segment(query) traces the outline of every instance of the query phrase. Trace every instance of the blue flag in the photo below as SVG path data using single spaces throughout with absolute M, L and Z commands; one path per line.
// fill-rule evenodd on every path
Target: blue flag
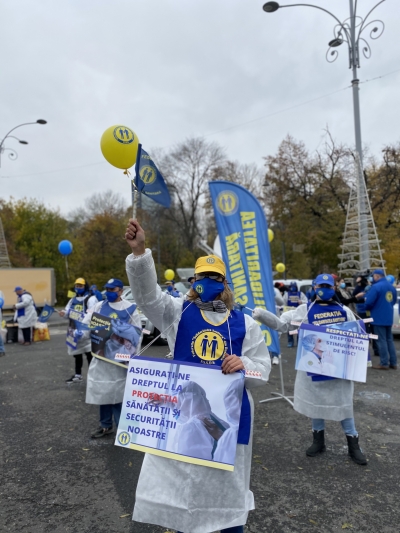
M 276 313 L 270 250 L 268 239 L 268 230 L 266 218 L 261 206 L 256 198 L 242 186 L 230 182 L 220 181 L 209 182 L 210 191 L 221 245 L 223 259 L 226 265 L 228 278 L 235 296 L 235 301 L 245 313 L 251 315 L 251 311 L 244 307 L 266 309 L 272 313 Z M 272 352 L 280 353 L 278 332 L 269 329 L 264 325 L 260 325 L 267 345 Z
M 39 322 L 44 323 L 48 321 L 48 320 L 55 310 L 54 307 L 51 306 L 47 304 L 45 304 L 40 315 L 38 319 Z
M 169 209 L 171 202 L 170 195 L 164 179 L 162 175 L 149 155 L 142 147 L 139 143 L 135 169 L 135 184 L 138 190 L 156 202 Z

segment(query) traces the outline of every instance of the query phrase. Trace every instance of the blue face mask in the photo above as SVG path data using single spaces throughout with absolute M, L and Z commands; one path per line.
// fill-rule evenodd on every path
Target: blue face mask
M 205 277 L 204 279 L 197 281 L 193 284 L 193 289 L 198 293 L 200 298 L 204 302 L 208 302 L 216 300 L 214 299 L 225 289 L 224 283 Z
M 332 299 L 335 293 L 335 290 L 332 288 L 320 287 L 322 288 L 316 288 L 316 293 L 319 298 L 324 301 L 328 301 L 328 300 Z
M 346 284 L 345 283 L 341 283 L 340 286 L 340 288 L 345 289 L 346 288 Z
M 109 302 L 114 302 L 118 299 L 119 295 L 118 292 L 113 292 L 106 290 L 106 297 Z
M 82 296 L 85 292 L 85 288 L 76 288 L 75 286 L 75 291 L 77 295 L 78 296 Z

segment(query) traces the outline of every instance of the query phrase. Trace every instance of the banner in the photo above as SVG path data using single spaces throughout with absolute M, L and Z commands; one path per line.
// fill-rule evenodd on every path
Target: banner
M 223 259 L 227 268 L 227 277 L 235 296 L 235 302 L 242 307 L 243 312 L 251 315 L 251 311 L 243 307 L 251 308 L 258 307 L 276 314 L 270 251 L 268 239 L 268 229 L 265 215 L 257 199 L 242 186 L 230 182 L 220 181 L 209 182 L 210 191 L 221 245 Z M 260 323 L 269 350 L 280 353 L 278 333 Z
M 130 359 L 121 415 L 116 437 L 115 445 L 129 448 L 172 459 L 219 469 L 233 471 L 235 459 L 244 382 L 244 374 L 240 372 L 225 375 L 218 366 L 208 366 L 180 361 L 175 363 L 170 361 L 151 358 L 138 357 Z
M 38 316 L 38 321 L 42 323 L 44 323 L 48 321 L 50 317 L 53 313 L 55 311 L 54 307 L 51 306 L 47 304 L 45 304 L 39 317 Z
M 129 361 L 132 355 L 136 354 L 136 349 L 140 340 L 141 334 L 141 330 L 126 322 L 93 312 L 89 326 L 91 333 L 91 350 L 93 354 L 101 356 L 111 361 Z
M 169 209 L 171 202 L 170 195 L 164 179 L 162 175 L 149 155 L 143 148 L 141 144 L 139 144 L 135 168 L 135 184 L 138 190 L 156 202 Z M 132 181 L 132 194 L 134 190 L 134 186 Z
M 299 329 L 298 344 L 295 369 L 305 371 L 312 376 L 326 376 L 354 381 L 366 382 L 368 353 L 369 349 L 369 336 L 366 332 L 364 323 L 360 321 L 351 321 L 325 326 L 317 326 L 309 324 L 302 324 Z

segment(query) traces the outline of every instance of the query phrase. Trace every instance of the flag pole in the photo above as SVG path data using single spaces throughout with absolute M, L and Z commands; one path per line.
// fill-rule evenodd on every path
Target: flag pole
M 137 213 L 137 208 L 138 198 L 139 192 L 134 182 L 134 180 L 132 180 L 132 187 L 133 191 L 132 200 L 132 218 L 135 219 L 136 219 Z

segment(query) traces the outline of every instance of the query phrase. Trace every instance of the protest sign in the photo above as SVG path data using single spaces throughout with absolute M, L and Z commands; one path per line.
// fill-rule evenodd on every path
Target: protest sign
M 115 444 L 121 446 L 180 461 L 226 470 L 233 471 L 235 459 L 244 382 L 244 373 L 223 374 L 220 367 L 212 365 L 208 366 L 192 363 L 138 357 L 130 359 L 122 409 Z
M 126 322 L 110 317 L 102 315 L 98 313 L 93 313 L 91 319 L 89 326 L 91 333 L 92 353 L 103 357 L 110 361 L 129 361 L 131 356 L 135 354 L 137 346 L 140 340 L 141 330 Z
M 351 321 L 325 326 L 317 326 L 309 324 L 302 324 L 299 329 L 298 345 L 295 369 L 305 371 L 311 375 L 326 376 L 362 382 L 366 381 L 368 355 L 369 345 L 369 337 L 365 330 L 365 324 L 361 321 Z
M 67 313 L 69 320 L 69 324 L 67 332 L 66 340 L 66 344 L 74 350 L 77 348 L 77 345 L 80 338 L 80 331 L 79 326 L 82 322 L 85 315 L 85 313 L 78 311 L 74 309 L 69 309 Z

